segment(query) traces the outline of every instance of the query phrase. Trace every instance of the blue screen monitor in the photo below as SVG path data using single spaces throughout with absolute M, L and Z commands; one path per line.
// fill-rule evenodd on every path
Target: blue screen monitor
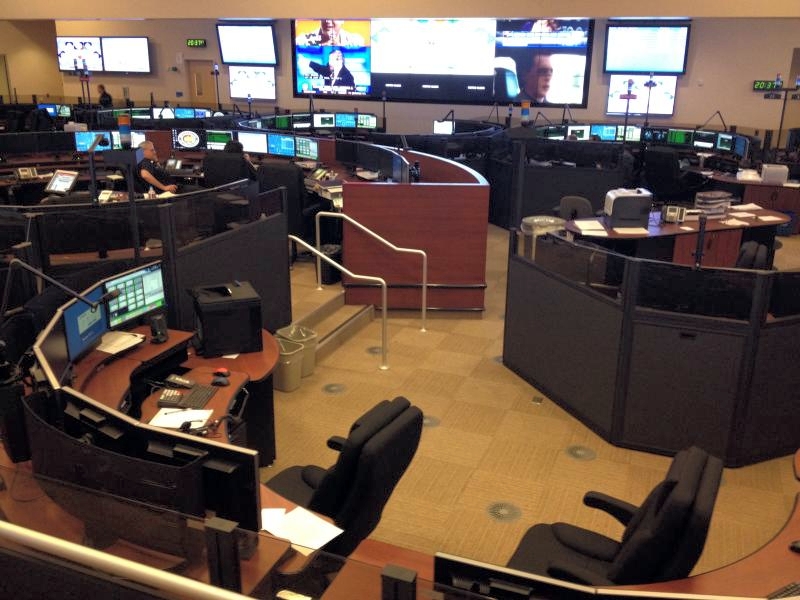
M 299 158 L 313 160 L 318 160 L 319 156 L 318 151 L 318 141 L 314 139 L 298 136 L 295 141 L 295 155 Z
M 337 128 L 355 128 L 357 124 L 357 114 L 353 113 L 335 113 L 335 124 Z
M 37 104 L 37 108 L 42 110 L 46 110 L 49 116 L 54 118 L 58 116 L 58 105 L 54 104 L 44 103 Z
M 113 328 L 121 328 L 132 324 L 142 317 L 155 311 L 165 309 L 166 303 L 162 271 L 160 262 L 155 262 L 131 270 L 106 280 L 103 287 L 106 293 L 116 290 L 120 292 L 119 296 L 108 301 L 108 327 Z
M 267 137 L 268 145 L 268 153 L 280 156 L 293 157 L 295 156 L 295 139 L 293 135 L 269 133 Z
M 196 115 L 194 107 L 175 107 L 173 110 L 175 118 L 181 119 L 188 118 L 195 118 Z
M 747 158 L 749 153 L 750 141 L 746 136 L 739 135 L 735 135 L 733 143 L 733 154 L 742 159 Z
M 73 363 L 94 348 L 99 342 L 102 335 L 108 331 L 108 318 L 106 306 L 102 302 L 95 310 L 82 301 L 76 299 L 65 307 L 62 317 L 67 344 L 68 359 Z M 83 295 L 90 302 L 99 302 L 104 293 L 103 287 L 99 285 Z
M 103 139 L 95 146 L 94 151 L 101 151 L 114 148 L 112 146 L 112 137 L 110 131 L 74 131 L 76 151 L 81 152 L 88 152 L 98 134 L 102 135 Z
M 617 133 L 617 124 L 592 124 L 590 127 L 590 137 L 595 139 L 595 135 L 600 141 L 615 141 Z

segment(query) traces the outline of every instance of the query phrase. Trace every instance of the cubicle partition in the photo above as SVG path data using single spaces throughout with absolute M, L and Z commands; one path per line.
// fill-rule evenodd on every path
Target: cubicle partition
M 534 262 L 516 253 L 516 234 L 511 236 L 503 362 L 612 444 L 669 455 L 693 443 L 724 459 L 726 466 L 745 465 L 794 452 L 800 444 L 800 416 L 796 409 L 800 394 L 800 376 L 794 360 L 800 350 L 800 306 L 794 293 L 800 280 L 800 274 L 730 269 L 701 269 L 621 256 L 592 245 L 574 244 L 554 235 L 538 236 Z

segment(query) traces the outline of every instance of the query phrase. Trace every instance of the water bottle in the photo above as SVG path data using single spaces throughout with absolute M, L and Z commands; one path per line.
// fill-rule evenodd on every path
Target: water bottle
M 151 185 L 148 190 L 147 197 L 149 199 L 153 199 L 157 197 L 157 195 L 155 191 L 153 186 Z

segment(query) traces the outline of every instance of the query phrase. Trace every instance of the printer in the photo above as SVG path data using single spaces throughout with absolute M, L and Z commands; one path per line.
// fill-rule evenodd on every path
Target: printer
M 763 164 L 761 170 L 761 182 L 766 184 L 777 185 L 782 185 L 787 182 L 789 173 L 787 165 L 779 164 Z
M 606 225 L 611 228 L 630 227 L 648 227 L 650 213 L 652 205 L 652 193 L 646 189 L 642 188 L 629 189 L 623 188 L 608 190 L 605 198 L 604 207 L 604 213 L 606 217 Z

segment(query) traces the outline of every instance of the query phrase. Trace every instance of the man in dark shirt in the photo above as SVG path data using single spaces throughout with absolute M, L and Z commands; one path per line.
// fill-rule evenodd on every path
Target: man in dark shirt
M 139 144 L 138 148 L 142 150 L 144 155 L 143 159 L 138 164 L 136 176 L 136 191 L 142 193 L 148 192 L 151 185 L 157 193 L 166 192 L 177 193 L 179 187 L 173 183 L 171 177 L 158 162 L 158 157 L 154 145 L 152 141 L 145 141 Z
M 99 98 L 98 102 L 102 108 L 111 108 L 113 105 L 113 100 L 111 95 L 107 92 L 105 87 L 103 84 L 99 84 L 97 87 Z

